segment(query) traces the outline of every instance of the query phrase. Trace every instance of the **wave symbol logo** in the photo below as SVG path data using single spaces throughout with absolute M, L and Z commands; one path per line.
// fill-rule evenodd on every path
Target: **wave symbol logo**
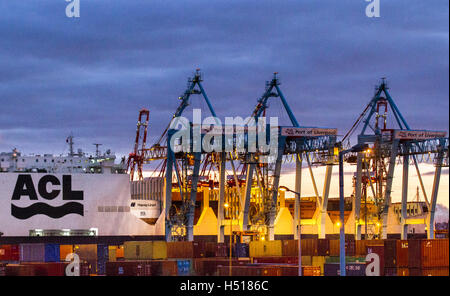
M 27 219 L 33 216 L 38 214 L 42 214 L 52 218 L 57 219 L 69 214 L 77 214 L 83 216 L 84 214 L 84 209 L 82 204 L 75 202 L 70 202 L 58 207 L 53 207 L 45 203 L 39 202 L 24 208 L 16 206 L 12 204 L 11 207 L 11 214 L 16 218 L 23 220 Z

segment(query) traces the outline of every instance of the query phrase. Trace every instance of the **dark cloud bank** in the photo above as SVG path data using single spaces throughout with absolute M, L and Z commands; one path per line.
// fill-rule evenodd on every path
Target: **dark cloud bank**
M 103 143 L 120 154 L 127 154 L 132 147 L 138 110 L 143 107 L 150 109 L 150 137 L 158 137 L 179 103 L 177 99 L 184 89 L 187 79 L 198 66 L 204 74 L 204 86 L 219 116 L 248 116 L 264 89 L 264 83 L 276 71 L 280 72 L 281 87 L 301 125 L 337 127 L 342 135 L 348 129 L 370 99 L 378 79 L 384 76 L 388 77 L 392 95 L 412 128 L 448 130 L 449 21 L 447 0 L 421 1 L 381 1 L 381 19 L 371 19 L 364 16 L 366 1 L 264 1 L 167 1 L 105 1 L 81 0 L 81 18 L 72 20 L 65 16 L 66 1 L 1 1 L 0 36 L 0 152 L 16 147 L 28 153 L 63 152 L 65 136 L 73 130 L 78 145 L 93 151 L 92 142 Z M 279 108 L 279 103 L 272 102 L 272 110 Z M 201 107 L 202 103 L 195 101 L 191 107 Z

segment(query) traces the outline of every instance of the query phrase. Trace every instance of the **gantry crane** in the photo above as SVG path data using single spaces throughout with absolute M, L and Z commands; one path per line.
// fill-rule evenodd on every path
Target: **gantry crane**
M 194 218 L 196 199 L 199 181 L 201 163 L 208 159 L 200 144 L 200 150 L 194 149 L 194 145 L 197 145 L 201 139 L 196 139 L 192 131 L 202 127 L 196 126 L 191 122 L 184 122 L 180 117 L 190 102 L 191 95 L 201 95 L 205 101 L 212 116 L 217 119 L 216 114 L 202 85 L 202 77 L 198 68 L 193 78 L 188 80 L 188 86 L 183 95 L 179 97 L 181 102 L 168 126 L 156 144 L 146 151 L 146 159 L 164 159 L 163 170 L 165 173 L 166 184 L 165 199 L 165 236 L 167 241 L 173 240 L 172 235 L 174 229 L 181 229 L 180 235 L 185 237 L 188 241 L 193 241 Z M 175 151 L 176 144 L 176 137 L 173 141 L 171 137 L 177 134 L 179 124 L 184 125 L 184 130 L 188 132 L 190 140 L 186 141 L 185 145 L 181 151 Z M 182 200 L 182 204 L 180 208 L 176 208 L 172 207 L 172 180 L 174 171 L 177 186 L 178 186 Z M 160 146 L 161 144 L 165 137 L 167 142 L 167 147 Z
M 441 171 L 441 167 L 448 164 L 448 139 L 445 132 L 438 131 L 412 130 L 407 123 L 391 96 L 385 78 L 376 88 L 374 96 L 351 128 L 343 138 L 342 142 L 348 140 L 361 123 L 363 125 L 357 141 L 359 145 L 368 144 L 369 149 L 349 158 L 356 159 L 356 172 L 354 210 L 355 214 L 355 239 L 361 239 L 361 228 L 360 213 L 363 181 L 367 182 L 372 191 L 374 202 L 378 209 L 376 214 L 382 223 L 382 227 L 378 228 L 378 236 L 385 239 L 388 231 L 388 214 L 390 205 L 394 170 L 397 158 L 402 158 L 403 168 L 402 184 L 401 235 L 402 239 L 407 239 L 407 230 L 408 170 L 411 157 L 414 164 L 421 188 L 429 210 L 426 221 L 428 237 L 434 238 L 434 216 Z M 418 156 L 423 156 L 424 154 L 433 159 L 436 168 L 430 201 L 428 201 L 426 190 L 420 173 Z M 387 117 L 390 108 L 395 120 L 396 128 L 388 127 Z
M 337 129 L 300 126 L 288 104 L 280 88 L 280 82 L 275 72 L 273 79 L 266 84 L 266 89 L 252 113 L 255 125 L 268 107 L 268 101 L 271 97 L 280 99 L 292 125 L 278 127 L 276 133 L 278 142 L 276 148 L 276 155 L 266 158 L 264 163 L 260 160 L 268 153 L 252 153 L 247 151 L 242 157 L 242 161 L 246 164 L 247 170 L 246 176 L 245 193 L 240 218 L 244 230 L 249 230 L 250 226 L 249 219 L 249 212 L 251 189 L 253 182 L 253 175 L 256 171 L 257 182 L 263 197 L 263 206 L 259 215 L 267 227 L 269 241 L 274 239 L 274 225 L 277 212 L 277 206 L 278 190 L 283 157 L 287 155 L 295 157 L 296 161 L 296 168 L 295 191 L 301 193 L 301 181 L 302 161 L 303 155 L 308 164 L 316 195 L 316 199 L 320 209 L 320 213 L 317 218 L 319 222 L 317 223 L 320 237 L 325 237 L 325 223 L 327 212 L 327 206 L 334 155 L 336 144 Z M 327 167 L 322 197 L 319 195 L 311 165 L 310 157 L 312 153 L 322 156 L 322 161 Z M 294 215 L 294 237 L 296 237 L 299 218 L 297 209 L 300 205 L 296 199 Z M 270 126 L 265 133 L 270 134 Z

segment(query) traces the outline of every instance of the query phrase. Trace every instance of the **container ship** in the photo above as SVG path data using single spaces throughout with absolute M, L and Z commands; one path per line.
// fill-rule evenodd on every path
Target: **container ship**
M 69 136 L 66 141 L 69 145 L 69 154 L 56 156 L 50 154 L 38 155 L 22 155 L 16 148 L 11 152 L 0 153 L 1 168 L 0 177 L 0 186 L 2 190 L 2 197 L 0 201 L 0 240 L 20 243 L 30 241 L 37 237 L 59 237 L 66 238 L 82 236 L 90 237 L 113 237 L 139 235 L 154 235 L 154 228 L 147 222 L 153 222 L 159 217 L 160 205 L 160 199 L 155 194 L 147 200 L 135 200 L 136 196 L 131 194 L 130 178 L 126 171 L 125 158 L 117 163 L 116 157 L 109 149 L 102 153 L 97 149 L 95 155 L 88 155 L 80 149 L 74 153 L 73 144 L 73 137 Z

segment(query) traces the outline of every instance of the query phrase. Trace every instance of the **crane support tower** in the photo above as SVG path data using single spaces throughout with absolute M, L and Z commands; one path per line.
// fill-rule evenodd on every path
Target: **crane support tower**
M 425 223 L 428 237 L 434 239 L 434 218 L 442 165 L 448 164 L 448 139 L 445 131 L 412 130 L 408 124 L 391 96 L 385 78 L 381 82 L 376 88 L 374 96 L 351 128 L 343 138 L 342 142 L 349 141 L 350 137 L 361 123 L 362 127 L 357 139 L 359 145 L 369 144 L 369 149 L 348 157 L 356 160 L 355 191 L 353 206 L 353 219 L 348 227 L 353 230 L 356 239 L 361 239 L 361 226 L 370 222 L 363 221 L 360 216 L 361 202 L 366 186 L 370 187 L 375 208 L 374 217 L 381 222 L 371 221 L 377 224 L 376 237 L 386 239 L 390 227 L 395 224 L 390 214 L 392 188 L 394 176 L 394 169 L 398 161 L 403 163 L 400 219 L 402 240 L 407 238 L 407 224 L 420 224 L 425 222 L 407 217 L 409 167 L 411 162 L 413 163 L 419 180 L 428 211 Z M 430 200 L 429 199 L 422 178 L 418 164 L 427 158 L 435 165 L 435 171 Z M 394 117 L 393 123 L 387 121 L 389 110 Z M 391 128 L 387 125 L 391 123 Z

